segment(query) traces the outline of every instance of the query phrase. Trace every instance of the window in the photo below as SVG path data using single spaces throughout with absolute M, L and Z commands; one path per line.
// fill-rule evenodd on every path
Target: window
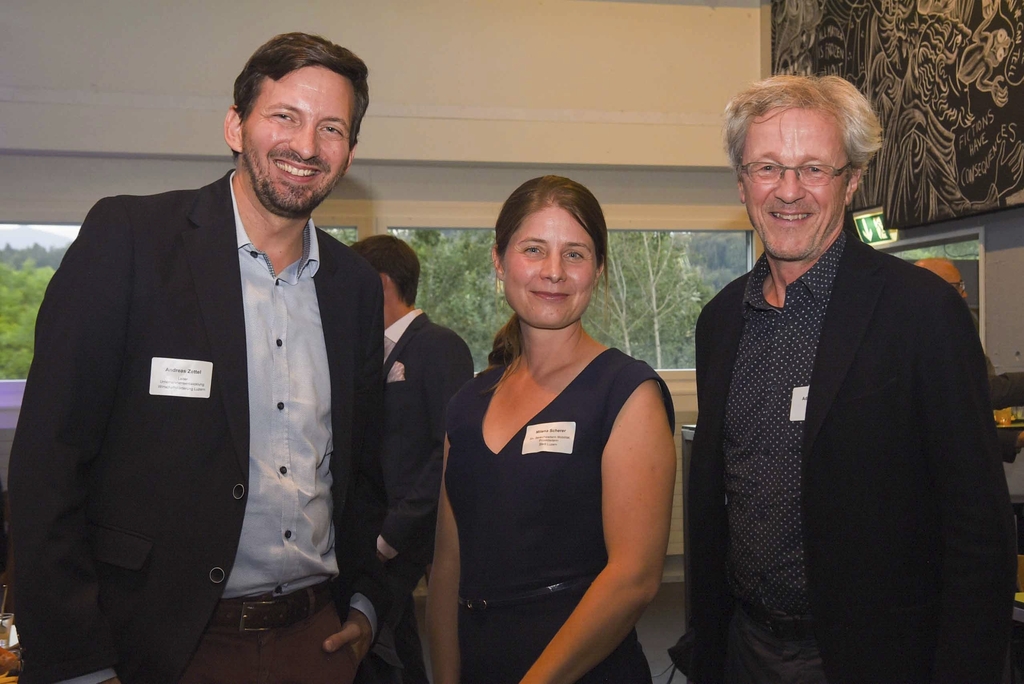
M 585 317 L 585 328 L 605 345 L 617 347 L 629 355 L 645 360 L 656 369 L 685 369 L 694 367 L 694 332 L 697 319 L 703 306 L 729 282 L 749 270 L 751 248 L 749 231 L 666 231 L 612 230 L 609 235 L 608 286 L 605 292 L 598 292 Z
M 684 369 L 694 367 L 694 327 L 702 306 L 730 281 L 751 268 L 751 232 L 743 230 L 684 231 L 662 230 L 610 230 L 607 287 L 600 286 L 583 321 L 588 331 L 604 344 L 616 347 L 661 369 Z M 490 256 L 493 239 L 492 228 L 431 228 L 401 227 L 387 230 L 410 243 L 421 259 L 422 271 L 417 302 L 437 322 L 457 331 L 471 348 L 477 369 L 485 368 L 494 334 L 512 314 L 497 287 Z M 50 278 L 78 230 L 77 226 L 0 224 L 0 379 L 24 379 L 31 363 L 36 313 Z M 349 245 L 358 238 L 355 226 L 335 223 L 320 228 Z
M 607 346 L 614 346 L 661 369 L 694 367 L 694 327 L 702 306 L 728 282 L 748 271 L 751 263 L 751 231 L 682 231 L 614 230 L 610 232 L 607 286 L 598 289 L 583 322 L 588 332 Z M 493 238 L 492 229 L 392 228 L 388 232 L 410 243 L 422 262 L 417 304 L 436 322 L 455 330 L 469 344 L 477 370 L 485 368 L 495 332 L 507 321 L 511 312 L 497 288 L 490 255 Z
M 32 360 L 36 315 L 49 281 L 61 261 L 66 250 L 78 233 L 79 226 L 0 224 L 0 338 L 0 379 L 22 379 L 26 377 Z
M 491 250 L 494 234 L 492 229 L 438 229 L 402 228 L 388 230 L 392 234 L 409 243 L 417 253 L 421 263 L 421 270 L 416 305 L 426 311 L 433 321 L 452 329 L 466 341 L 473 355 L 475 368 L 480 371 L 487 366 L 487 357 L 491 349 L 494 334 L 509 318 L 511 311 L 496 287 L 496 279 L 491 260 Z

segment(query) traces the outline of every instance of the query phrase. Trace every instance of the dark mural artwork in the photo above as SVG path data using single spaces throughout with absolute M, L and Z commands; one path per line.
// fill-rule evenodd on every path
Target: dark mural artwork
M 857 86 L 873 103 L 884 128 L 885 144 L 864 178 L 853 203 L 855 209 L 884 205 L 888 224 L 899 228 L 912 226 L 1024 204 L 1024 0 L 772 0 L 774 74 L 828 74 L 842 76 Z

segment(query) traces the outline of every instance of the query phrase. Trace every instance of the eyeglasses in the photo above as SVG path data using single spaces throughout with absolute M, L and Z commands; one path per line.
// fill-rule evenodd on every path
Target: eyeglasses
M 822 186 L 827 185 L 836 177 L 840 175 L 852 166 L 852 163 L 848 163 L 842 167 L 837 168 L 829 165 L 811 164 L 796 166 L 786 166 L 766 161 L 757 161 L 742 165 L 738 167 L 756 184 L 772 184 L 782 181 L 787 170 L 795 171 L 797 181 L 806 186 Z
M 962 280 L 956 282 L 946 281 L 951 285 L 962 295 L 966 293 L 965 282 Z

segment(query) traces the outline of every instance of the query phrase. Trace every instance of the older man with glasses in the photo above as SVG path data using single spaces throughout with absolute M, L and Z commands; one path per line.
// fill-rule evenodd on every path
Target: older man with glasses
M 881 129 L 868 101 L 850 84 L 840 78 L 780 76 L 754 84 L 731 101 L 726 110 L 726 146 L 737 175 L 739 195 L 766 250 L 749 274 L 730 284 L 704 308 L 695 333 L 699 414 L 688 486 L 693 644 L 691 682 L 998 682 L 1006 659 L 1015 571 L 1013 521 L 991 413 L 983 353 L 967 310 L 954 292 L 922 270 L 846 237 L 843 216 L 881 139 Z

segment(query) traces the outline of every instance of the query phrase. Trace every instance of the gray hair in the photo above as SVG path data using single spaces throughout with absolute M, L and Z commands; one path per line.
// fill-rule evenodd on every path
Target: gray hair
M 816 111 L 833 118 L 837 123 L 848 160 L 854 168 L 864 169 L 882 145 L 882 129 L 869 101 L 851 83 L 837 76 L 803 76 L 781 75 L 756 82 L 731 100 L 725 110 L 724 141 L 731 165 L 738 169 L 741 164 L 748 129 L 755 120 L 775 110 L 804 109 Z

